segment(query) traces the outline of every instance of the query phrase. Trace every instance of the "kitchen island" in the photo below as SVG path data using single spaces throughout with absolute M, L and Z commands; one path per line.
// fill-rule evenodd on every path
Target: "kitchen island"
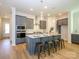
M 30 55 L 34 55 L 35 47 L 36 43 L 42 41 L 43 42 L 47 41 L 58 38 L 61 38 L 61 35 L 60 34 L 52 35 L 44 34 L 40 34 L 38 35 L 26 35 L 27 45 L 28 43 L 28 48 L 27 49 Z M 40 40 L 40 38 L 41 38 L 41 39 Z

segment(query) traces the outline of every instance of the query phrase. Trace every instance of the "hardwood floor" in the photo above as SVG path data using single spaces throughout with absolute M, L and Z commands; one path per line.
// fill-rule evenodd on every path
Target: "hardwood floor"
M 8 39 L 6 40 L 1 40 L 0 43 L 0 59 L 37 59 L 37 56 L 29 56 L 29 55 L 26 50 L 26 44 L 20 44 L 14 47 L 12 47 L 9 40 Z M 61 50 L 56 53 L 49 55 L 51 56 L 46 55 L 46 57 L 42 56 L 41 59 L 79 59 L 79 45 L 74 44 L 70 44 L 66 43 L 66 48 Z

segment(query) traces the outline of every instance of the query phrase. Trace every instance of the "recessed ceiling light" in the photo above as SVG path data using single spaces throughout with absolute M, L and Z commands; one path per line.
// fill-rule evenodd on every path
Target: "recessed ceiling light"
M 32 7 L 30 10 L 31 11 L 33 11 Z
M 45 6 L 43 7 L 46 9 L 49 7 Z

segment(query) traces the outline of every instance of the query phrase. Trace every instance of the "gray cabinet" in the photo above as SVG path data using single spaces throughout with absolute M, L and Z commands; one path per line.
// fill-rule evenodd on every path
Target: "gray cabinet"
M 21 25 L 26 26 L 27 29 L 33 29 L 34 28 L 34 24 L 33 19 L 29 18 L 27 18 L 24 16 L 16 15 L 16 25 L 19 26 L 23 26 Z
M 57 21 L 57 24 L 60 25 L 68 25 L 68 18 L 63 18 L 65 19 L 61 19 Z
M 34 24 L 33 19 L 28 18 L 24 16 L 16 15 L 16 40 L 16 44 L 23 43 L 24 43 L 26 38 L 24 36 L 23 38 L 19 37 L 19 39 L 17 36 L 19 32 L 19 36 L 20 34 L 21 33 L 26 33 L 26 29 L 33 29 L 34 25 L 33 26 L 33 22 Z M 26 28 L 24 29 L 18 29 L 17 27 L 19 26 L 24 26 Z
M 73 34 L 72 33 L 71 38 L 72 43 L 79 43 L 79 34 Z
M 16 44 L 18 44 L 25 43 L 26 38 L 16 38 Z
M 16 25 L 18 26 L 22 25 L 21 26 L 26 24 L 26 17 L 18 15 L 16 15 Z

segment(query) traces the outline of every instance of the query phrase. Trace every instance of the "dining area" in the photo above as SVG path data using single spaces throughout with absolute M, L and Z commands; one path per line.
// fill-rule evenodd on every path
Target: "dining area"
M 26 37 L 27 41 L 26 39 L 27 45 L 27 49 L 26 49 L 28 52 L 30 56 L 35 56 L 33 55 L 37 56 L 38 59 L 42 58 L 41 57 L 41 55 L 47 56 L 46 55 L 50 56 L 50 55 L 55 53 L 59 51 L 60 50 L 64 49 L 65 47 L 65 43 L 64 39 L 61 38 L 61 34 L 47 35 L 49 34 L 41 34 L 37 35 L 33 34 L 31 35 L 26 35 Z

